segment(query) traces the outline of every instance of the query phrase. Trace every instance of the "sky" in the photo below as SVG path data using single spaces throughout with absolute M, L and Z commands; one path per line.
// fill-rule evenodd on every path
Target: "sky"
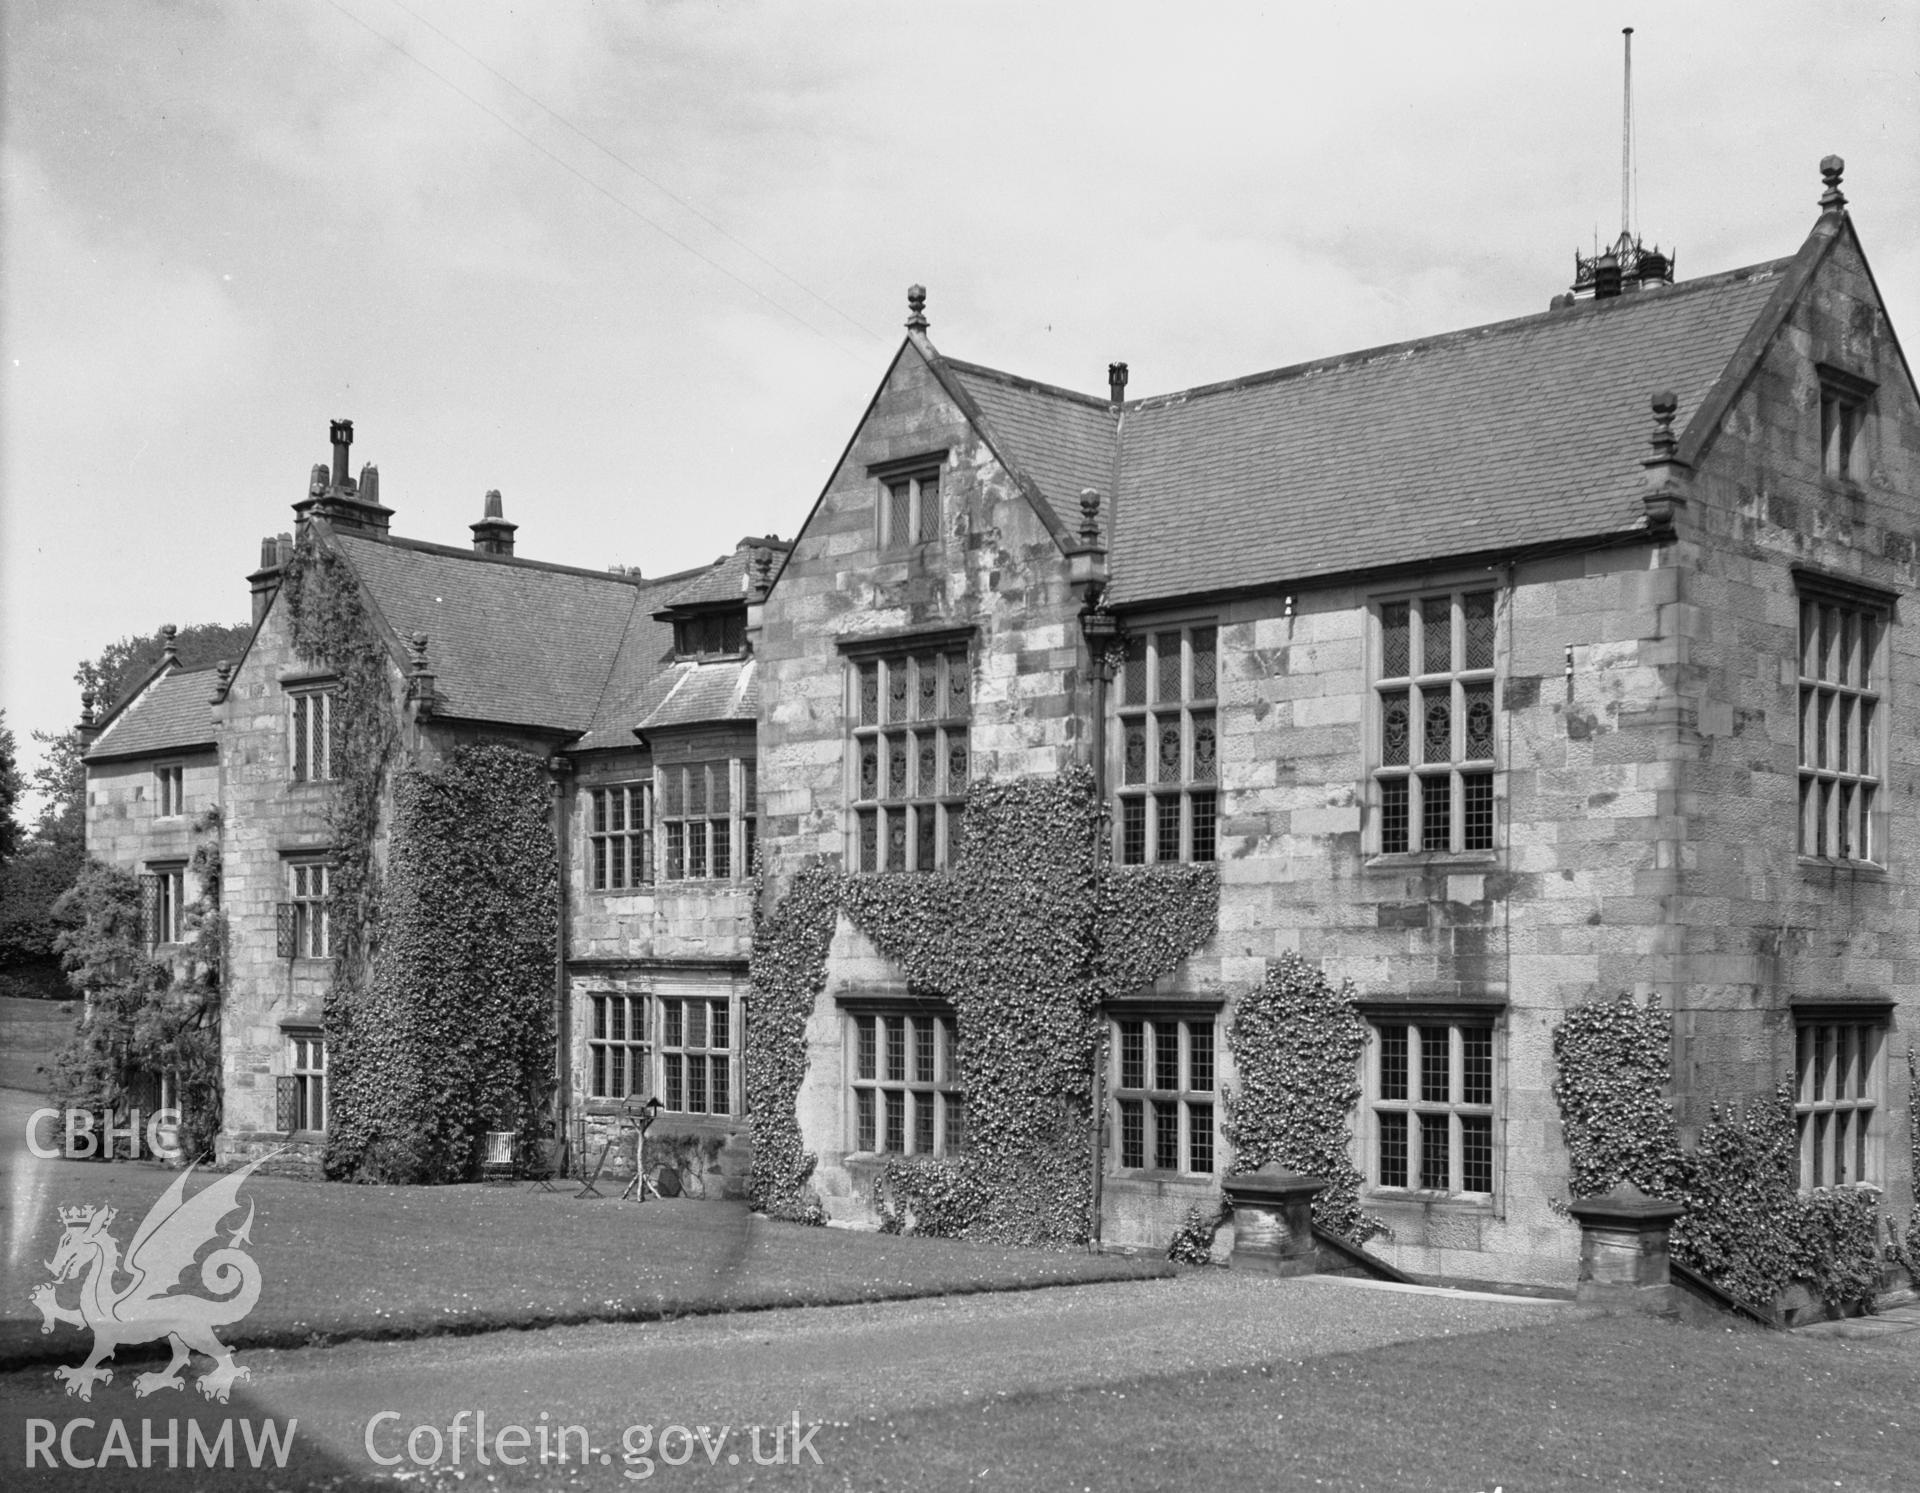
M 1911 0 L 1689 0 L 1661 5 L 958 3 L 484 3 L 480 0 L 0 0 L 0 704 L 31 766 L 30 730 L 65 730 L 78 716 L 74 667 L 116 639 L 174 624 L 245 621 L 262 536 L 286 530 L 335 417 L 356 422 L 352 469 L 375 462 L 396 534 L 465 546 L 488 489 L 501 489 L 522 556 L 660 574 L 708 562 L 746 535 L 796 531 L 898 346 L 910 282 L 926 284 L 933 342 L 950 355 L 1094 393 L 1126 359 L 1134 398 L 1540 310 L 1571 281 L 1573 254 L 1621 228 L 1622 26 L 1634 26 L 1634 228 L 1675 255 L 1680 280 L 1793 253 L 1816 220 L 1821 156 L 1842 154 L 1851 209 L 1895 326 L 1920 339 L 1920 13 Z

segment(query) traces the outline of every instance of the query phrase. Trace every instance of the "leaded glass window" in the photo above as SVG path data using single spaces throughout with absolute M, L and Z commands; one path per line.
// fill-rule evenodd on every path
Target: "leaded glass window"
M 1377 848 L 1381 854 L 1491 850 L 1495 843 L 1494 771 L 1498 752 L 1496 694 L 1496 592 L 1483 590 L 1444 593 L 1381 603 L 1377 609 L 1377 659 L 1373 777 Z
M 954 1155 L 965 1149 L 965 1103 L 954 1019 L 950 1012 L 917 1008 L 911 1011 L 858 1013 L 849 1018 L 853 1151 L 935 1156 Z
M 1210 1015 L 1193 1017 L 1120 1018 L 1113 1023 L 1114 1146 L 1117 1164 L 1122 1168 L 1209 1174 L 1215 1169 L 1214 1128 L 1216 1096 L 1215 1023 Z
M 1211 625 L 1152 629 L 1129 637 L 1113 689 L 1113 777 L 1119 802 L 1115 820 L 1115 853 L 1122 864 L 1216 860 L 1219 795 L 1218 629 Z
M 931 871 L 953 863 L 959 847 L 965 795 L 970 773 L 970 662 L 965 648 L 951 647 L 857 659 L 853 665 L 853 862 L 860 871 Z
M 1494 1142 L 1495 1082 L 1492 1022 L 1394 1018 L 1374 1021 L 1368 1066 L 1367 1098 L 1372 1127 L 1368 1180 L 1378 1189 L 1479 1196 L 1491 1195 L 1495 1185 Z
M 727 879 L 750 874 L 753 836 L 753 765 L 750 759 L 716 759 L 711 761 L 673 764 L 656 769 L 656 796 L 660 833 L 661 880 Z
M 1877 607 L 1818 597 L 1804 597 L 1801 604 L 1799 683 L 1799 853 L 1829 860 L 1875 862 L 1883 859 L 1880 837 L 1885 718 L 1883 661 L 1886 613 Z

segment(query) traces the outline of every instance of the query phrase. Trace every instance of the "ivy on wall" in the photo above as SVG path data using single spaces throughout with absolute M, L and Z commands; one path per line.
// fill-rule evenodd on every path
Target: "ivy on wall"
M 778 908 L 756 928 L 747 1066 L 755 1144 L 753 1199 L 769 1212 L 819 1221 L 825 1213 L 808 1185 L 815 1159 L 803 1151 L 794 1104 L 805 1070 L 804 1028 L 826 979 L 826 954 L 840 912 L 904 971 L 911 992 L 952 1003 L 967 1102 L 968 1148 L 962 1156 L 894 1158 L 878 1182 L 883 1226 L 898 1229 L 910 1217 L 917 1232 L 1019 1243 L 1071 1243 L 1088 1237 L 1091 1164 L 1091 1081 L 1103 994 L 1150 985 L 1213 932 L 1217 919 L 1217 876 L 1213 867 L 1146 867 L 1118 874 L 1105 864 L 1103 822 L 1091 772 L 1077 767 L 1050 779 L 974 783 L 968 794 L 962 852 L 944 875 L 848 876 L 817 867 L 798 874 Z
M 1833 1306 L 1869 1308 L 1880 1283 L 1875 1193 L 1857 1188 L 1818 1189 L 1803 1196 L 1797 1187 L 1797 1149 L 1791 1093 L 1785 1089 L 1742 1108 L 1714 1106 L 1693 1151 L 1681 1148 L 1666 1095 L 1671 1077 L 1671 1015 L 1651 996 L 1640 1006 L 1624 995 L 1614 1001 L 1588 1001 L 1570 1010 L 1554 1031 L 1555 1091 L 1569 1153 L 1571 1195 L 1591 1196 L 1628 1181 L 1650 1196 L 1678 1201 L 1684 1210 L 1670 1232 L 1672 1256 L 1738 1298 L 1763 1308 L 1796 1279 Z
M 377 843 L 387 771 L 401 738 L 389 650 L 369 614 L 350 564 L 306 529 L 283 575 L 280 596 L 288 611 L 293 646 L 299 657 L 326 668 L 336 679 L 330 752 L 334 780 L 327 810 L 332 845 L 328 905 L 330 938 L 335 964 L 326 1017 L 330 1039 L 350 1023 L 352 996 L 363 988 L 378 943 L 379 869 Z
M 1271 962 L 1262 985 L 1238 1001 L 1227 1035 L 1241 1087 L 1225 1096 L 1224 1134 L 1234 1150 L 1233 1173 L 1249 1172 L 1268 1164 L 1327 1179 L 1329 1185 L 1312 1200 L 1313 1223 L 1358 1245 L 1389 1231 L 1385 1223 L 1363 1210 L 1358 1200 L 1362 1179 L 1350 1156 L 1351 1117 L 1362 1094 L 1357 1079 L 1368 1030 L 1356 1007 L 1357 993 L 1350 979 L 1335 987 L 1322 970 L 1289 951 Z
M 799 872 L 776 908 L 765 912 L 757 875 L 751 962 L 751 1016 L 746 1025 L 744 1063 L 748 1122 L 754 1144 L 748 1194 L 754 1207 L 772 1216 L 812 1224 L 825 1223 L 825 1213 L 810 1184 L 817 1157 L 804 1150 L 795 1107 L 808 1062 L 804 1029 L 827 976 L 827 958 L 839 906 L 841 876 L 826 867 L 809 867 Z
M 70 983 L 88 1002 L 69 1039 L 53 1056 L 48 1075 L 50 1094 L 62 1106 L 120 1113 L 139 1102 L 138 1087 L 164 1074 L 171 1078 L 180 1115 L 178 1138 L 185 1161 L 211 1157 L 222 1119 L 219 1031 L 220 988 L 224 965 L 225 923 L 219 911 L 220 873 L 217 808 L 194 821 L 196 843 L 189 864 L 202 892 L 183 912 L 185 939 L 179 957 L 154 958 L 143 938 L 139 880 L 124 871 L 90 859 L 55 908 L 64 926 L 56 941 Z
M 462 746 L 436 771 L 409 769 L 394 778 L 391 848 L 382 896 L 380 941 L 365 989 L 354 997 L 350 1020 L 335 1028 L 330 1011 L 330 1112 L 326 1165 L 330 1177 L 401 1183 L 462 1181 L 477 1169 L 488 1130 L 513 1130 L 530 1140 L 538 1134 L 540 1109 L 553 1086 L 552 957 L 558 936 L 559 869 L 543 764 L 538 757 L 504 746 Z

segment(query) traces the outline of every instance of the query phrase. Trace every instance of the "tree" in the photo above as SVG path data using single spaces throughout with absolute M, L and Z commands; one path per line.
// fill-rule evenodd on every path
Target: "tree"
M 58 733 L 32 732 L 42 757 L 31 773 L 31 788 L 43 798 L 32 832 L 21 841 L 11 810 L 20 789 L 20 775 L 12 756 L 13 739 L 0 721 L 0 796 L 1 811 L 9 827 L 10 853 L 0 854 L 0 990 L 17 994 L 65 994 L 53 956 L 61 924 L 55 905 L 79 875 L 84 862 L 86 785 L 85 744 L 77 728 Z M 96 659 L 82 660 L 73 677 L 94 698 L 97 718 L 106 714 L 151 673 L 163 656 L 167 638 L 158 631 L 109 644 Z M 180 630 L 173 640 L 182 666 L 192 668 L 239 656 L 252 632 L 250 625 L 197 624 Z
M 17 851 L 19 840 L 19 827 L 14 816 L 24 782 L 18 769 L 15 736 L 5 723 L 5 709 L 0 707 L 0 867 L 4 867 Z

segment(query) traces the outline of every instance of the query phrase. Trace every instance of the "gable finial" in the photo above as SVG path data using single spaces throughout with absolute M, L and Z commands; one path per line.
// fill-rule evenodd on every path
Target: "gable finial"
M 929 325 L 924 309 L 927 295 L 926 288 L 919 284 L 914 284 L 909 287 L 907 295 L 910 314 L 905 324 L 909 330 L 926 331 Z
M 755 602 L 764 602 L 770 593 L 772 578 L 773 553 L 770 547 L 758 546 L 752 553 L 750 565 L 749 599 Z
M 176 643 L 178 629 L 176 625 L 170 622 L 162 625 L 159 630 L 162 643 L 162 663 L 178 664 L 178 653 Z
M 1843 158 L 1836 154 L 1829 154 L 1820 161 L 1820 169 L 1825 189 L 1820 199 L 1820 206 L 1824 213 L 1834 213 L 1845 209 L 1847 199 L 1839 189 L 1845 164 Z
M 82 694 L 82 705 L 80 717 L 80 723 L 83 727 L 90 726 L 94 723 L 96 698 L 95 692 L 90 688 L 86 688 Z
M 1655 421 L 1655 429 L 1650 442 L 1656 461 L 1671 461 L 1677 453 L 1678 442 L 1672 428 L 1677 410 L 1677 396 L 1671 391 L 1663 390 L 1652 395 L 1650 405 Z

